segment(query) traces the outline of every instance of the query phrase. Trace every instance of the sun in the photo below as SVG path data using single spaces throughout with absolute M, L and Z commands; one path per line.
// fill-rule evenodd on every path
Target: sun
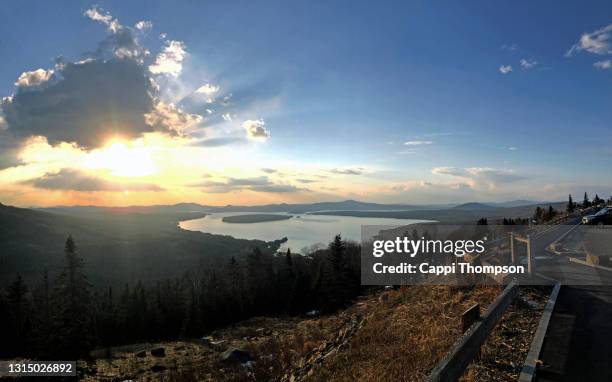
M 96 150 L 89 153 L 85 161 L 85 167 L 92 169 L 105 169 L 110 170 L 111 175 L 123 177 L 141 177 L 155 174 L 157 170 L 151 149 L 145 146 L 141 140 L 137 140 L 133 142 L 127 142 L 119 140 L 113 140 L 107 146 L 102 149 Z

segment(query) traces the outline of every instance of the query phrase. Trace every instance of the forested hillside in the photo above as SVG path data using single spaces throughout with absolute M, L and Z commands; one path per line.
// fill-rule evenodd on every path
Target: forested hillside
M 197 232 L 183 231 L 176 226 L 179 220 L 201 217 L 202 213 L 177 212 L 139 213 L 121 214 L 96 212 L 76 216 L 18 208 L 0 205 L 0 287 L 5 287 L 18 273 L 28 282 L 38 280 L 44 271 L 54 275 L 60 270 L 63 256 L 63 245 L 70 234 L 78 241 L 80 254 L 85 261 L 85 272 L 93 284 L 98 286 L 123 285 L 130 280 L 141 280 L 145 285 L 164 278 L 180 276 L 188 269 L 216 266 L 225 262 L 232 256 L 242 257 L 258 246 L 263 251 L 274 251 L 277 244 L 254 240 L 243 240 Z
M 87 262 L 80 254 L 78 242 L 69 236 L 64 245 L 61 269 L 55 277 L 43 272 L 38 280 L 28 283 L 18 274 L 0 295 L 0 336 L 4 339 L 0 351 L 0 357 L 23 356 L 41 358 L 87 358 L 90 350 L 100 347 L 144 341 L 199 337 L 214 329 L 258 315 L 295 315 L 314 308 L 331 311 L 346 304 L 361 291 L 359 267 L 360 246 L 344 242 L 338 234 L 327 249 L 317 251 L 306 256 L 293 256 L 290 252 L 280 255 L 263 252 L 257 247 L 240 259 L 233 256 L 218 266 L 188 268 L 182 276 L 157 281 L 154 285 L 145 285 L 137 279 L 126 280 L 122 287 L 93 287 L 86 274 Z

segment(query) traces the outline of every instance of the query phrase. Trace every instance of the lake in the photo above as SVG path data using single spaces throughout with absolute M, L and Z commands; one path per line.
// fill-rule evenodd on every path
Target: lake
M 222 235 L 227 235 L 243 239 L 257 239 L 267 241 L 271 241 L 287 237 L 288 241 L 282 245 L 281 250 L 289 248 L 294 252 L 299 252 L 314 245 L 326 246 L 336 234 L 340 233 L 344 239 L 361 241 L 361 225 L 397 227 L 425 221 L 421 220 L 340 216 L 321 215 L 293 214 L 292 218 L 285 220 L 250 223 L 227 223 L 222 221 L 223 217 L 257 213 L 234 212 L 230 213 L 214 213 L 199 219 L 189 220 L 180 222 L 179 225 L 182 229 Z M 276 215 L 288 215 L 282 213 Z

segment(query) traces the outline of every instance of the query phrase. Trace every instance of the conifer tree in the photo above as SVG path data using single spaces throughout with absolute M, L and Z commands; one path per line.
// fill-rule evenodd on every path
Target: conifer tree
M 568 201 L 566 209 L 567 213 L 572 213 L 574 210 L 574 203 L 571 194 L 570 194 L 568 198 Z
M 23 280 L 22 276 L 18 274 L 14 282 L 8 286 L 7 291 L 8 312 L 10 323 L 8 330 L 8 346 L 13 346 L 15 353 L 20 353 L 27 345 L 30 326 L 30 320 L 29 313 L 30 305 L 27 298 L 28 288 Z
M 69 359 L 75 359 L 86 356 L 93 344 L 90 296 L 91 298 L 91 286 L 83 272 L 84 262 L 77 254 L 77 248 L 73 239 L 70 235 L 66 241 L 64 252 L 64 266 L 56 282 L 52 305 L 54 309 L 53 322 L 55 327 L 52 334 L 52 345 L 56 350 L 56 354 Z
M 587 208 L 591 206 L 591 204 L 589 200 L 587 192 L 585 192 L 584 195 L 582 206 L 583 208 Z
M 599 198 L 598 194 L 596 194 L 593 200 L 592 204 L 596 206 L 597 206 L 601 203 L 601 199 Z

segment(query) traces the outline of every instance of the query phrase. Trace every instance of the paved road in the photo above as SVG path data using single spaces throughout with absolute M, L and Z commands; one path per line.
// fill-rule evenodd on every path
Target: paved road
M 557 257 L 551 260 L 536 263 L 536 271 L 550 277 L 563 282 L 546 335 L 540 357 L 544 364 L 537 372 L 537 382 L 560 381 L 612 381 L 612 272 L 597 269 L 583 265 L 569 262 L 566 257 Z M 567 225 L 545 234 L 536 243 L 536 253 L 543 253 L 544 247 L 572 227 Z
M 612 287 L 576 286 L 562 286 L 557 301 L 545 338 L 540 358 L 545 363 L 537 372 L 537 381 L 541 382 L 556 381 L 612 381 Z

